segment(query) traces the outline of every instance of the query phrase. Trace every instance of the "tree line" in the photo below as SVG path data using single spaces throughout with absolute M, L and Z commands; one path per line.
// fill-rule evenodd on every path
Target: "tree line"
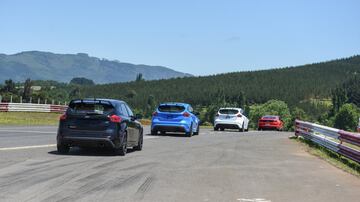
M 283 116 L 290 130 L 293 120 L 297 117 L 302 119 L 327 125 L 340 127 L 339 122 L 335 120 L 339 113 L 349 109 L 348 105 L 359 107 L 358 83 L 360 68 L 360 56 L 314 64 L 276 69 L 257 71 L 238 72 L 207 76 L 179 78 L 160 80 L 145 81 L 142 75 L 137 75 L 133 82 L 104 84 L 98 85 L 84 78 L 78 78 L 69 83 L 60 83 L 52 81 L 30 81 L 32 85 L 40 85 L 45 87 L 38 91 L 30 91 L 31 96 L 62 101 L 68 101 L 75 98 L 111 98 L 124 100 L 135 109 L 135 113 L 140 113 L 149 118 L 157 105 L 162 102 L 174 101 L 190 103 L 200 114 L 200 118 L 204 124 L 210 124 L 219 107 L 242 107 L 251 119 L 254 125 L 261 114 L 270 113 Z M 24 90 L 15 91 L 13 85 L 6 81 L 1 89 L 1 93 L 6 100 L 8 93 L 18 95 L 23 94 L 25 99 L 29 97 L 25 93 L 25 82 L 17 85 L 22 85 Z M 349 129 L 354 130 L 354 123 Z

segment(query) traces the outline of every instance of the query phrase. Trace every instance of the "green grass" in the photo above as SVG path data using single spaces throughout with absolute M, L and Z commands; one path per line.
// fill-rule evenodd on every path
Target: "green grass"
M 294 139 L 296 141 L 305 145 L 306 151 L 313 155 L 314 155 L 322 159 L 338 168 L 343 170 L 358 177 L 360 177 L 360 164 L 350 159 L 328 149 L 322 146 L 316 144 L 309 140 L 302 138 L 291 137 L 290 139 Z
M 0 112 L 0 125 L 57 125 L 61 114 L 57 113 L 48 113 L 28 112 Z

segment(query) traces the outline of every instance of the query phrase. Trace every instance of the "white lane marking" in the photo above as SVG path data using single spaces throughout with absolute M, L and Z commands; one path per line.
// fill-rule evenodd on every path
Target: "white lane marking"
M 12 147 L 4 148 L 0 148 L 0 151 L 18 150 L 26 149 L 41 148 L 54 147 L 57 145 L 55 144 L 49 144 L 47 145 L 40 145 L 28 146 Z
M 21 133 L 34 133 L 49 134 L 55 134 L 58 132 L 54 132 L 48 131 L 50 132 L 40 131 L 34 131 L 28 130 L 30 131 L 16 130 L 1 130 L 0 128 L 0 132 L 6 132 Z
M 241 202 L 271 202 L 271 200 L 269 200 L 261 198 L 248 199 L 244 198 L 238 198 L 237 200 Z
M 144 136 L 144 139 L 154 139 L 159 138 L 159 136 Z

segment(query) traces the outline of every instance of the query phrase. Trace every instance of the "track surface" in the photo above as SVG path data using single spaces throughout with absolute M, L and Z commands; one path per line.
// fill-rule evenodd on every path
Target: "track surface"
M 304 152 L 299 144 L 287 138 L 292 133 L 267 132 L 254 132 L 242 133 L 229 131 L 219 132 L 203 129 L 199 136 L 188 138 L 177 135 L 167 136 L 145 136 L 143 151 L 128 153 L 125 157 L 113 156 L 111 152 L 107 151 L 72 149 L 69 155 L 57 155 L 55 145 L 56 127 L 12 127 L 0 126 L 0 201 L 139 201 L 245 201 L 290 201 L 359 201 L 360 195 L 360 180 L 330 165 L 323 161 Z

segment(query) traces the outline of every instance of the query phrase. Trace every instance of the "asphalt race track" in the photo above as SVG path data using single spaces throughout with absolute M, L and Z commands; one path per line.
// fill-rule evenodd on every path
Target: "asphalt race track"
M 24 127 L 0 126 L 0 201 L 87 201 L 153 201 L 157 202 L 188 201 L 241 201 L 245 202 L 254 201 L 261 202 L 270 201 L 274 202 L 335 201 L 359 201 L 360 195 L 360 179 L 342 171 L 317 158 L 306 153 L 299 143 L 289 139 L 291 133 L 264 131 L 260 132 L 254 131 L 243 133 L 233 131 L 215 132 L 208 129 L 202 129 L 200 135 L 187 138 L 179 135 L 163 136 L 145 136 L 143 152 L 131 151 L 124 157 L 114 156 L 110 151 L 73 148 L 69 155 L 61 155 L 57 154 L 55 145 L 56 127 Z M 149 133 L 148 127 L 145 133 Z

